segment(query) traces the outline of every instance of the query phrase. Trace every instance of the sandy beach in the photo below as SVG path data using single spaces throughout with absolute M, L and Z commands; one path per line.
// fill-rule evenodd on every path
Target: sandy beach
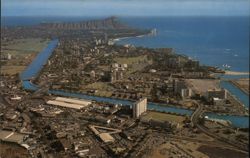
M 231 71 L 225 71 L 225 74 L 228 75 L 249 75 L 250 73 L 249 72 L 245 72 Z
M 148 36 L 152 33 L 148 33 L 148 34 L 139 35 L 135 36 L 130 36 L 118 38 L 114 38 L 113 41 L 116 42 L 124 39 L 131 38 L 141 38 L 145 36 Z

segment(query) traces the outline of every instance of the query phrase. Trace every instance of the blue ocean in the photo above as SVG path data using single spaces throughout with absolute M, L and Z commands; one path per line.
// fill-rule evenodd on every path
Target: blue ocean
M 132 38 L 129 38 L 118 41 L 118 44 L 132 44 L 137 46 L 152 47 L 150 48 L 169 47 L 174 48 L 177 53 L 184 54 L 198 60 L 203 64 L 220 67 L 221 69 L 226 64 L 230 66 L 232 71 L 243 71 L 241 72 L 249 71 L 249 17 L 121 17 L 120 20 L 129 25 L 137 28 L 156 29 L 158 34 L 155 36 L 148 36 Z M 44 22 L 54 22 L 80 21 L 90 19 L 97 19 L 94 17 L 2 17 L 1 22 L 2 25 L 15 26 L 32 25 Z M 105 17 L 96 17 L 100 19 Z
M 232 71 L 249 71 L 249 17 L 161 17 L 157 18 L 125 18 L 122 20 L 135 27 L 142 28 L 157 29 L 157 36 L 147 36 L 140 38 L 130 38 L 119 41 L 120 44 L 124 44 L 129 43 L 138 46 L 150 47 L 154 48 L 159 47 L 169 47 L 174 48 L 177 53 L 184 54 L 199 60 L 203 64 L 221 67 L 226 64 L 230 66 Z

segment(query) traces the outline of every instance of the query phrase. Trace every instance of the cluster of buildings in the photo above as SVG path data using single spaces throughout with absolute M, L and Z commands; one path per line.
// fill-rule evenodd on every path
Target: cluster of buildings
M 228 91 L 227 90 L 222 88 L 223 89 L 211 89 L 207 90 L 206 95 L 205 93 L 205 97 L 208 102 L 212 102 L 213 104 L 217 106 L 221 106 L 224 105 L 228 95 Z
M 62 97 L 50 97 L 45 99 L 46 101 L 39 103 L 40 102 L 28 103 L 21 103 L 23 108 L 27 104 L 30 106 L 26 114 L 15 111 L 9 111 L 2 115 L 1 116 L 0 121 L 8 120 L 8 125 L 4 123 L 1 125 L 0 136 L 0 141 L 15 143 L 27 149 L 32 157 L 40 155 L 44 156 L 54 151 L 60 153 L 68 154 L 72 156 L 84 157 L 89 156 L 105 156 L 105 152 L 98 145 L 94 145 L 96 141 L 100 141 L 100 144 L 105 143 L 107 147 L 104 148 L 110 148 L 115 153 L 122 153 L 129 149 L 127 148 L 132 145 L 130 141 L 137 138 L 132 136 L 140 131 L 131 133 L 122 130 L 123 128 L 131 126 L 135 124 L 135 119 L 137 119 L 147 111 L 147 98 L 142 98 L 133 104 L 132 109 L 128 106 L 110 105 L 98 105 L 98 104 L 88 100 Z M 10 121 L 18 123 L 15 127 L 10 127 Z M 38 129 L 33 128 L 37 126 L 41 127 L 44 133 L 40 133 Z M 36 119 L 32 119 L 32 117 L 37 117 Z M 89 128 L 91 132 L 87 132 Z M 46 146 L 43 142 L 47 142 Z
M 116 38 L 117 35 L 123 37 L 146 33 L 146 32 L 130 29 L 116 22 L 114 18 L 110 18 L 105 20 L 100 20 L 85 22 L 60 24 L 62 23 L 49 23 L 27 28 L 23 27 L 14 31 L 5 27 L 6 34 L 11 37 L 15 37 L 21 33 L 21 38 L 28 37 L 42 37 L 40 38 L 55 36 L 60 38 L 60 44 L 53 57 L 46 66 L 42 75 L 35 81 L 43 88 L 43 83 L 61 89 L 72 88 L 69 90 L 85 90 L 85 85 L 101 82 L 114 91 L 111 93 L 116 93 L 123 92 L 131 96 L 135 100 L 139 98 L 139 100 L 133 103 L 132 107 L 105 103 L 97 103 L 89 100 L 61 97 L 55 97 L 39 95 L 30 97 L 26 92 L 22 95 L 17 94 L 15 89 L 21 89 L 14 86 L 16 83 L 11 84 L 0 82 L 1 87 L 0 104 L 1 113 L 0 114 L 0 140 L 4 142 L 16 143 L 27 149 L 32 157 L 140 157 L 141 150 L 144 146 L 146 150 L 154 148 L 154 139 L 147 147 L 144 143 L 148 141 L 152 133 L 158 134 L 162 130 L 172 130 L 172 123 L 168 121 L 158 121 L 150 118 L 145 120 L 140 117 L 147 113 L 147 96 L 151 99 L 156 95 L 163 98 L 162 96 L 174 98 L 178 95 L 183 99 L 192 97 L 193 92 L 182 78 L 201 78 L 206 77 L 206 70 L 200 68 L 199 62 L 180 55 L 169 55 L 158 63 L 158 57 L 165 53 L 155 53 L 153 49 L 136 48 L 132 46 L 116 46 L 110 47 L 114 42 L 107 37 Z M 208 90 L 205 96 L 206 100 L 216 105 L 223 105 L 227 97 L 227 91 L 223 89 Z M 134 65 L 129 63 L 130 68 L 138 65 L 139 69 L 135 68 L 134 73 L 127 76 L 128 68 L 128 64 L 123 64 L 113 63 L 116 57 L 120 58 L 139 57 L 146 56 L 146 62 L 139 61 Z M 102 81 L 100 76 L 105 76 L 103 72 L 108 72 L 108 82 Z M 164 73 L 168 74 L 180 73 L 175 79 L 170 78 Z M 3 59 L 8 60 L 12 58 L 8 53 Z M 151 127 L 161 127 L 155 132 Z M 156 35 L 156 30 L 152 30 L 151 33 Z M 126 28 L 126 32 L 123 32 L 122 28 Z M 165 138 L 168 135 L 164 135 L 161 139 Z M 109 30 L 105 34 L 105 29 Z
M 4 60 L 2 61 L 7 60 L 11 60 L 12 59 L 12 55 L 8 53 L 6 54 L 1 54 L 1 61 Z
M 124 71 L 126 71 L 128 67 L 128 65 L 126 64 L 120 64 L 114 63 L 113 65 L 112 63 L 110 70 L 111 68 L 110 72 L 111 70 L 111 77 L 110 81 L 113 82 L 119 81 L 123 80 L 124 75 Z
M 200 65 L 198 60 L 189 59 L 189 58 L 179 55 L 174 55 L 176 56 L 169 56 L 166 61 L 167 66 L 170 68 L 175 69 L 179 68 L 188 69 L 194 69 L 194 70 L 199 68 Z
M 186 80 L 174 80 L 174 93 L 179 95 L 182 96 L 180 97 L 184 99 L 186 98 L 190 98 L 193 94 L 192 89 L 188 87 L 188 86 L 185 81 Z
M 122 132 L 121 130 L 117 129 L 104 127 L 100 126 L 90 125 L 89 127 L 95 135 L 97 135 L 104 143 L 113 142 L 116 140 L 110 135 L 113 134 Z

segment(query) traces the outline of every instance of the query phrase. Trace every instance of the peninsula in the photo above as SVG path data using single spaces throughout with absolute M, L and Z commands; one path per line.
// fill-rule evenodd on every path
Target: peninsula
M 208 157 L 215 156 L 222 157 L 228 153 L 227 157 L 247 157 L 249 153 L 249 127 L 239 125 L 227 118 L 232 118 L 246 120 L 249 114 L 247 108 L 226 89 L 220 87 L 221 79 L 212 75 L 222 71 L 214 67 L 203 65 L 198 61 L 181 54 L 176 54 L 172 48 L 160 48 L 154 49 L 134 46 L 130 44 L 122 45 L 117 45 L 114 40 L 119 38 L 149 35 L 153 31 L 135 28 L 128 26 L 115 17 L 110 17 L 105 19 L 70 22 L 43 23 L 38 25 L 17 27 L 1 27 L 1 49 L 0 112 L 1 120 L 0 131 L 1 149 L 6 149 L 0 154 L 6 157 L 9 150 L 13 150 L 13 158 L 16 150 L 25 157 L 164 157 L 168 156 L 175 157 Z

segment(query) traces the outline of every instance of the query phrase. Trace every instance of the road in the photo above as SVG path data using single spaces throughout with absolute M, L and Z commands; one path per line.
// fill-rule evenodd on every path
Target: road
M 203 111 L 202 105 L 200 103 L 196 102 L 195 102 L 198 107 L 197 108 L 193 113 L 191 116 L 191 124 L 193 128 L 196 124 L 198 124 L 199 117 L 202 115 Z
M 231 145 L 223 143 L 225 142 L 210 140 L 204 140 L 193 138 L 183 136 L 169 135 L 170 136 L 169 139 L 172 140 L 176 140 L 181 141 L 179 140 L 183 141 L 184 140 L 190 142 L 200 143 L 200 144 L 212 146 L 217 147 L 228 149 L 241 152 L 247 154 L 248 154 L 248 151 L 243 151 L 245 150 L 238 149 Z
M 222 142 L 228 145 L 230 145 L 237 149 L 244 151 L 249 151 L 248 146 L 248 145 L 242 143 L 229 140 L 225 138 L 221 137 L 214 133 L 210 131 L 209 130 L 209 129 L 201 124 L 199 124 L 199 119 L 201 115 L 202 117 L 203 112 L 204 112 L 201 104 L 197 103 L 197 108 L 193 113 L 191 117 L 191 121 L 192 127 L 196 127 L 201 131 L 211 137 L 218 141 Z

